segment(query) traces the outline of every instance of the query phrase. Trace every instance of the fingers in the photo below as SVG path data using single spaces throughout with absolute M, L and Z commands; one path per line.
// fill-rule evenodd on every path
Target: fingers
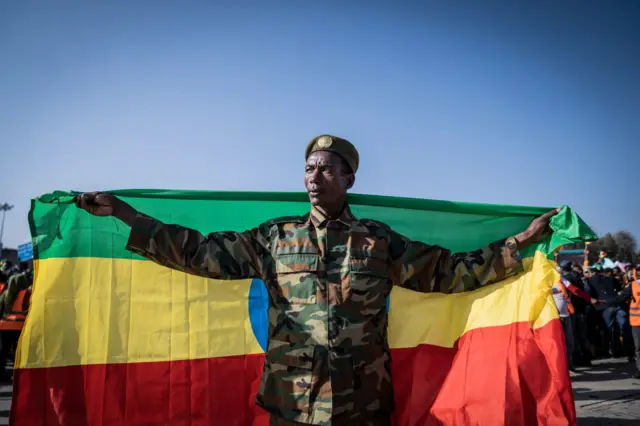
M 91 205 L 95 204 L 95 200 L 97 193 L 84 193 L 76 196 L 75 201 L 76 206 L 80 208 L 86 209 L 89 205 Z
M 84 208 L 84 203 L 85 205 L 84 199 L 84 195 L 86 194 L 80 194 L 76 196 L 74 200 L 77 207 L 80 208 Z
M 561 210 L 560 208 L 556 208 L 540 216 L 540 219 L 543 220 L 547 221 L 548 220 L 552 217 L 558 214 Z

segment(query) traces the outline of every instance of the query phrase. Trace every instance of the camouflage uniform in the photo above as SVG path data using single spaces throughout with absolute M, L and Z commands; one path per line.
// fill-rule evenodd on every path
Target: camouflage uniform
M 256 402 L 272 415 L 271 425 L 311 424 L 316 425 L 388 425 L 394 406 L 389 350 L 386 337 L 386 299 L 394 285 L 422 292 L 463 292 L 502 279 L 522 269 L 515 238 L 499 241 L 477 251 L 453 254 L 442 248 L 408 240 L 380 222 L 355 218 L 347 205 L 338 219 L 329 220 L 313 207 L 308 215 L 274 219 L 246 232 L 218 232 L 204 236 L 199 232 L 176 225 L 167 225 L 141 214 L 133 225 L 127 249 L 161 264 L 188 273 L 222 280 L 262 278 L 269 292 L 269 340 L 262 379 Z

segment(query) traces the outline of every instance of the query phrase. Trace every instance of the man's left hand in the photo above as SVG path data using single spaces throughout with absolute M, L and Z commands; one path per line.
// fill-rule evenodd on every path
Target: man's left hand
M 549 223 L 551 218 L 559 213 L 560 209 L 558 208 L 534 219 L 526 230 L 515 237 L 518 243 L 518 249 L 523 249 L 533 243 L 539 242 L 551 234 L 551 230 L 549 227 Z

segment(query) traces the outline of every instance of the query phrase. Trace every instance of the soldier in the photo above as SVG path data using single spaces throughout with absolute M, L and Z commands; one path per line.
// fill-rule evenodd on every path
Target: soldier
M 131 227 L 127 249 L 165 266 L 191 274 L 222 280 L 261 278 L 267 286 L 269 297 L 269 340 L 263 374 L 256 403 L 270 413 L 270 425 L 389 425 L 394 403 L 390 366 L 390 354 L 386 338 L 386 299 L 394 285 L 422 292 L 454 293 L 473 290 L 490 283 L 499 281 L 522 270 L 519 250 L 545 237 L 549 219 L 559 211 L 554 210 L 534 220 L 525 232 L 471 252 L 454 254 L 443 248 L 409 240 L 378 221 L 355 218 L 346 202 L 347 192 L 354 184 L 359 164 L 359 153 L 348 140 L 321 134 L 307 145 L 304 181 L 311 205 L 310 214 L 272 219 L 246 232 L 217 232 L 204 236 L 200 232 L 177 225 L 165 224 L 136 210 L 113 195 L 102 193 L 86 193 L 75 198 L 78 206 L 97 216 L 114 216 Z

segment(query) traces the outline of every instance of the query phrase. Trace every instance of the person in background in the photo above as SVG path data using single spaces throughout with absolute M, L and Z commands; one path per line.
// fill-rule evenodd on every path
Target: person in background
M 602 271 L 602 275 L 611 279 L 613 288 L 616 292 L 621 291 L 623 286 L 621 280 L 620 282 L 619 268 L 616 267 L 612 268 L 603 267 Z
M 628 283 L 619 294 L 622 300 L 630 301 L 629 314 L 629 319 L 635 350 L 635 354 L 634 354 L 636 370 L 633 376 L 636 379 L 640 379 L 640 276 L 640 264 L 634 268 L 629 268 L 632 273 L 630 275 L 633 279 L 633 281 L 629 281 Z
M 575 367 L 573 361 L 574 339 L 574 333 L 573 318 L 574 310 L 568 290 L 573 294 L 593 304 L 597 304 L 598 300 L 593 298 L 583 290 L 573 285 L 562 275 L 560 279 L 552 288 L 552 292 L 564 331 L 567 355 L 568 365 L 570 371 L 575 371 Z M 571 272 L 571 265 L 566 263 L 560 270 L 560 272 Z
M 5 382 L 9 381 L 10 377 L 5 369 L 10 355 L 17 343 L 25 321 L 30 301 L 31 289 L 33 278 L 32 271 L 24 264 L 20 266 L 25 269 L 23 272 L 15 273 L 10 276 L 8 280 L 6 289 L 0 296 L 0 381 Z
M 13 265 L 11 261 L 7 260 L 4 260 L 0 261 L 0 283 L 5 284 L 5 286 L 10 276 L 12 275 L 13 271 Z
M 593 348 L 588 338 L 587 331 L 587 310 L 590 306 L 591 298 L 585 288 L 582 269 L 579 265 L 572 265 L 568 264 L 563 267 L 563 277 L 572 285 L 567 288 L 571 293 L 571 302 L 574 308 L 573 320 L 574 340 L 574 366 L 589 366 L 594 355 Z M 580 290 L 582 297 L 576 291 Z M 588 301 L 584 296 L 589 296 Z
M 624 287 L 625 287 L 632 284 L 633 282 L 637 281 L 638 271 L 639 265 L 636 266 L 630 265 L 626 270 L 624 274 L 623 281 L 623 283 Z
M 614 288 L 618 291 L 622 290 L 622 289 L 624 285 L 623 274 L 620 268 L 619 267 L 615 267 L 613 268 L 605 271 L 610 273 L 611 276 L 614 281 Z
M 625 350 L 630 360 L 634 359 L 632 355 L 634 350 L 632 342 L 631 330 L 628 315 L 618 293 L 620 289 L 616 287 L 616 282 L 613 277 L 611 269 L 606 269 L 600 274 L 598 269 L 596 274 L 589 279 L 589 287 L 591 296 L 606 303 L 600 310 L 604 324 L 608 344 L 613 343 L 613 338 L 614 324 L 617 323 L 622 337 Z M 610 347 L 609 356 L 614 356 L 614 347 Z

